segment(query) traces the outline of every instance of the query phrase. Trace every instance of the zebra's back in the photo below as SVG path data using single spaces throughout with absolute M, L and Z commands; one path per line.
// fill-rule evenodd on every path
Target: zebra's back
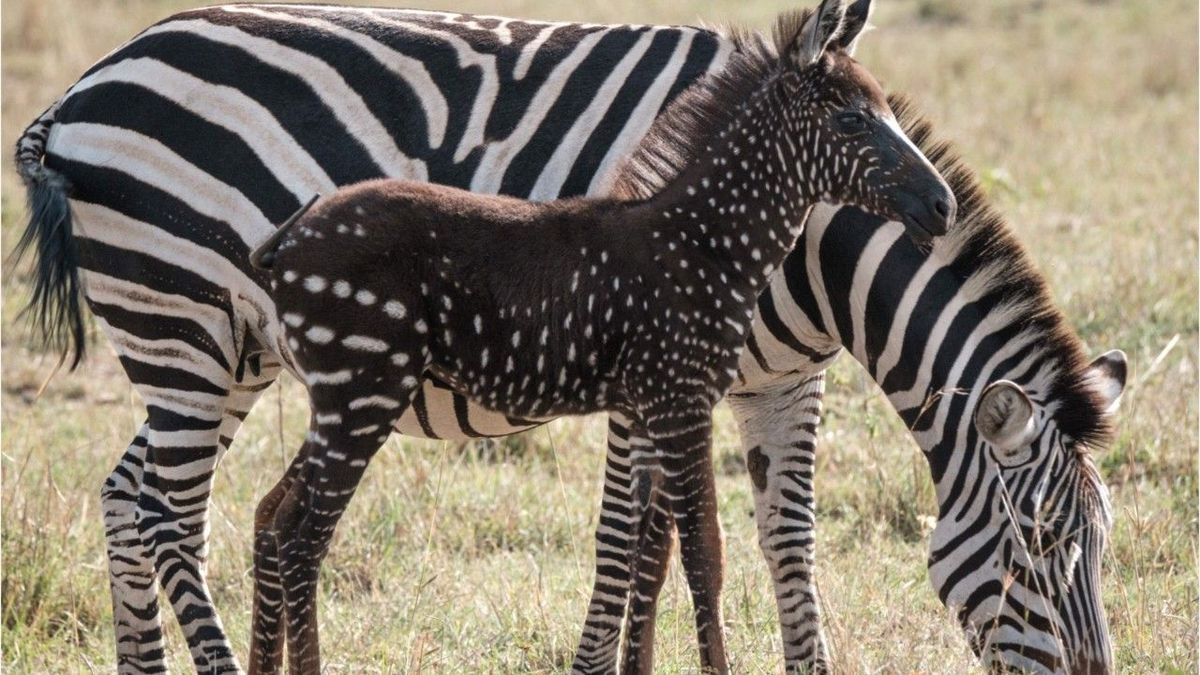
M 172 326 L 187 342 L 228 368 L 240 348 L 237 324 L 243 320 L 271 346 L 273 314 L 261 277 L 247 263 L 248 251 L 311 195 L 380 176 L 425 180 L 485 192 L 541 199 L 602 191 L 606 172 L 633 148 L 660 110 L 685 87 L 724 62 L 731 45 L 719 34 L 697 28 L 536 22 L 417 11 L 314 6 L 232 5 L 186 11 L 152 26 L 93 66 L 48 113 L 44 165 L 68 179 L 90 299 L 105 322 L 134 323 L 140 338 L 153 339 L 160 322 L 123 300 L 133 295 L 171 295 L 198 304 L 197 323 L 205 323 L 212 307 L 230 315 L 235 326 L 229 339 L 211 326 Z

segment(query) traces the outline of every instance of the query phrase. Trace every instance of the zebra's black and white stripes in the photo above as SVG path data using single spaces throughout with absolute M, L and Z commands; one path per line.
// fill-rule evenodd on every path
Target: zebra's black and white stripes
M 38 280 L 69 270 L 54 254 L 70 245 L 70 230 L 48 228 L 62 178 L 69 182 L 89 304 L 150 409 L 147 421 L 104 486 L 103 499 L 122 672 L 165 671 L 154 571 L 159 536 L 170 549 L 160 573 L 201 672 L 229 671 L 234 664 L 200 572 L 212 467 L 261 391 L 277 376 L 284 359 L 261 278 L 242 264 L 249 247 L 317 188 L 385 174 L 385 167 L 403 166 L 449 184 L 547 198 L 556 183 L 561 195 L 605 190 L 608 167 L 635 145 L 663 104 L 698 77 L 723 65 L 731 43 L 715 32 L 684 28 L 553 24 L 433 13 L 267 5 L 199 10 L 170 18 L 103 59 L 20 138 L 17 165 L 33 189 L 33 228 L 47 235 Z M 992 305 L 954 299 L 954 273 L 975 287 L 992 259 L 982 234 L 973 238 L 975 254 L 919 264 L 904 281 L 870 274 L 872 264 L 889 269 L 905 249 L 878 245 L 839 252 L 817 233 L 834 226 L 873 232 L 879 222 L 846 208 L 820 220 L 761 299 L 737 392 L 757 392 L 755 405 L 786 408 L 768 384 L 822 369 L 846 345 L 887 389 L 908 421 L 927 393 L 914 386 L 923 367 L 944 375 L 953 353 L 967 360 L 958 375 L 986 370 L 966 355 L 1001 348 L 1004 335 L 980 339 L 972 353 L 953 332 L 966 305 L 982 311 Z M 969 564 L 1008 519 L 975 517 L 996 494 L 984 488 L 997 473 L 957 459 L 965 448 L 980 454 L 963 396 L 941 396 L 933 419 L 919 419 L 918 442 L 928 450 L 940 498 L 970 496 L 973 510 L 948 509 L 938 532 L 933 578 L 944 601 L 997 598 L 995 581 Z M 631 538 L 627 425 L 614 418 L 596 559 L 600 568 L 577 665 L 613 663 L 629 574 L 624 553 Z M 413 436 L 456 438 L 504 434 L 534 425 L 477 409 L 430 380 L 397 428 Z M 1105 672 L 1107 640 L 1093 571 L 1069 597 L 1081 619 L 1061 630 L 1063 644 L 1091 657 L 1059 656 L 1058 671 Z M 1096 407 L 1039 395 L 1073 437 L 1100 425 Z M 800 409 L 787 423 L 741 422 L 742 431 L 786 453 Z M 1102 489 L 1073 461 L 1051 474 L 1077 477 L 1058 483 L 1059 504 L 1079 484 L 1094 495 L 1083 502 L 1102 508 Z M 802 667 L 804 636 L 815 634 L 815 619 L 783 627 L 788 668 Z M 398 56 L 391 70 L 347 31 L 362 33 Z M 1124 363 L 1115 357 L 1096 362 L 1095 383 L 1115 382 Z M 1010 615 L 1003 620 L 1011 634 L 994 639 L 1009 654 L 1025 643 Z M 807 289 L 825 267 L 833 289 L 855 288 L 855 296 Z M 650 34 L 649 45 L 621 79 L 610 76 Z M 185 547 L 164 535 L 164 522 L 186 534 Z M 985 617 L 993 606 L 982 602 L 963 621 Z M 969 524 L 966 548 L 953 536 L 962 521 Z M 196 462 L 170 468 L 173 449 Z M 380 129 L 390 138 L 368 149 L 364 142 Z M 439 98 L 445 101 L 445 129 L 430 128 L 439 117 Z M 833 264 L 862 256 L 853 273 Z M 954 310 L 914 312 L 928 301 Z M 605 81 L 617 92 L 610 99 L 595 95 Z M 50 297 L 49 307 L 65 307 L 69 295 Z M 178 444 L 148 448 L 153 426 L 160 442 Z M 48 325 L 70 327 L 69 311 Z M 864 297 L 866 314 L 848 312 Z M 397 148 L 404 155 L 379 155 L 379 148 Z M 1025 482 L 1008 480 L 1014 496 Z M 1060 321 L 1048 334 L 1066 334 Z
M 247 251 L 310 194 L 364 179 L 388 175 L 540 198 L 602 190 L 605 173 L 634 146 L 664 105 L 698 77 L 722 65 L 732 45 L 712 31 L 672 27 L 543 23 L 439 13 L 312 6 L 241 5 L 184 12 L 151 27 L 95 65 L 21 137 L 18 167 L 34 191 L 34 205 L 58 206 L 69 181 L 75 231 L 33 214 L 52 247 L 39 246 L 50 301 L 47 327 L 70 326 L 75 334 L 56 333 L 63 342 L 83 335 L 73 288 L 57 282 L 74 274 L 73 263 L 56 255 L 59 250 L 79 251 L 89 305 L 149 409 L 144 433 L 118 465 L 104 488 L 120 668 L 131 673 L 164 670 L 153 568 L 170 598 L 201 672 L 237 669 L 203 577 L 212 468 L 262 387 L 273 379 L 287 358 L 264 279 L 246 263 Z M 533 424 L 465 407 L 436 383 L 428 382 L 401 426 L 416 436 L 445 437 L 499 435 Z

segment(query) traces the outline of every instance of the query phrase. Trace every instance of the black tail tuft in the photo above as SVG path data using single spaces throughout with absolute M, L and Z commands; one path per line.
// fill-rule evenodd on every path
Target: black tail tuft
M 28 316 L 47 346 L 69 355 L 73 352 L 70 365 L 72 370 L 81 362 L 85 354 L 86 335 L 81 306 L 81 285 L 79 279 L 79 252 L 73 233 L 72 216 L 68 199 L 69 185 L 65 177 L 39 164 L 29 166 L 19 166 L 19 170 L 26 183 L 30 218 L 29 224 L 16 245 L 9 262 L 15 265 L 32 246 L 35 257 L 33 288 L 30 302 L 20 315 Z

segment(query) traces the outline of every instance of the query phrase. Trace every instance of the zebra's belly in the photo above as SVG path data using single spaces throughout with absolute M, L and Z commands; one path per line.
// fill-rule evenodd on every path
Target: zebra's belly
M 403 435 L 420 438 L 462 441 L 478 438 L 499 437 L 531 429 L 550 420 L 530 420 L 510 417 L 477 404 L 458 394 L 444 383 L 431 378 L 426 378 L 419 394 L 394 427 L 395 431 Z
M 484 407 L 457 393 L 453 388 L 433 378 L 425 378 L 420 394 L 394 427 L 394 431 L 402 435 L 418 438 L 463 441 L 479 438 L 498 437 L 529 430 L 554 419 L 516 419 Z M 816 359 L 794 352 L 782 359 L 782 350 L 776 352 L 777 363 L 786 363 L 788 370 L 765 368 L 750 350 L 743 350 L 739 362 L 739 374 L 729 393 L 769 390 L 772 383 L 782 378 L 793 379 L 799 374 L 805 378 L 815 376 L 828 368 L 841 352 L 836 350 L 826 359 Z M 756 328 L 762 328 L 760 319 L 756 319 Z

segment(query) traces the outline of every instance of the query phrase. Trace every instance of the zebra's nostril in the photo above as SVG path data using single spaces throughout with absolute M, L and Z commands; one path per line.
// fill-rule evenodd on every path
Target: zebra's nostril
M 935 209 L 938 214 L 944 218 L 949 216 L 951 210 L 946 200 L 938 200 L 935 205 Z

